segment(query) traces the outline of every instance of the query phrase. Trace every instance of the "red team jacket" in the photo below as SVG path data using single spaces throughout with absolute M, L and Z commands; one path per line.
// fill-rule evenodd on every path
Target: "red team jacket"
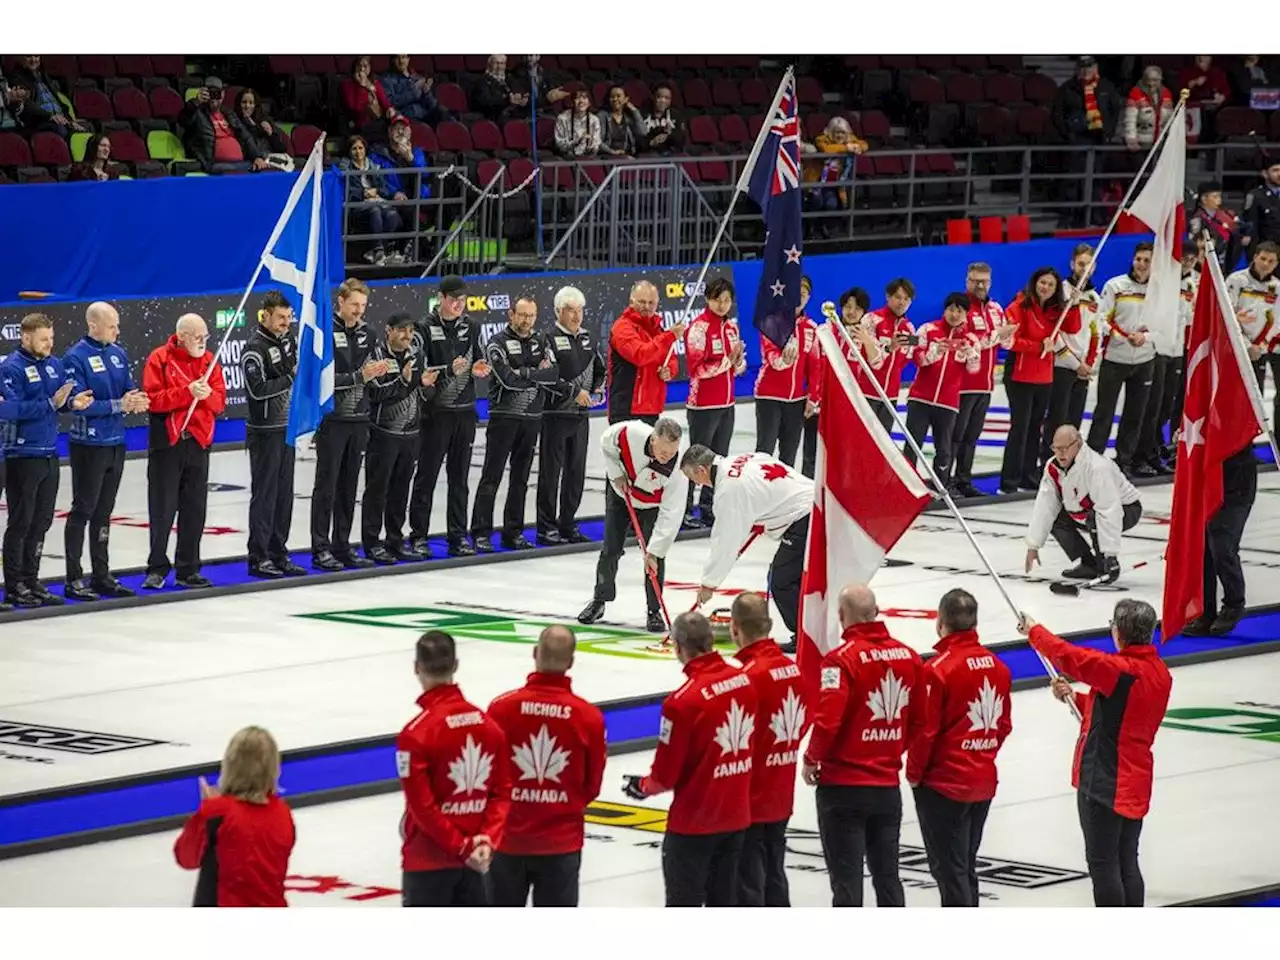
M 742 648 L 736 655 L 750 680 L 757 696 L 756 730 L 754 736 L 753 767 L 751 782 L 751 823 L 774 823 L 788 820 L 792 815 L 799 745 L 807 730 L 810 722 L 798 665 L 784 654 L 773 639 L 762 639 Z
M 733 406 L 735 369 L 730 357 L 740 340 L 739 328 L 735 322 L 718 316 L 709 310 L 705 311 L 688 325 L 684 334 L 686 365 L 689 381 L 689 389 L 686 407 L 692 409 L 713 409 Z
M 910 784 L 922 784 L 957 802 L 971 803 L 993 799 L 997 785 L 996 755 L 1012 730 L 1010 669 L 981 644 L 976 631 L 964 631 L 944 637 L 935 646 L 938 655 L 924 664 L 923 675 L 928 693 L 926 718 L 922 728 L 910 744 L 905 777 Z
M 926 700 L 922 660 L 914 650 L 891 637 L 882 621 L 854 625 L 843 632 L 844 644 L 824 656 L 821 666 L 820 690 L 817 713 L 804 758 L 805 763 L 820 765 L 819 783 L 826 785 L 898 787 L 904 753 L 925 722 Z
M 968 331 L 965 323 L 953 331 L 944 318 L 923 325 L 919 331 L 920 341 L 911 356 L 918 369 L 907 396 L 911 400 L 958 411 L 961 385 L 967 371 L 979 370 L 982 354 L 977 337 Z M 964 345 L 957 349 L 947 349 L 943 345 L 952 341 L 962 341 Z
M 753 738 L 761 735 L 757 727 L 757 697 L 750 676 L 724 660 L 720 653 L 712 652 L 693 659 L 683 667 L 688 680 L 664 701 L 657 749 L 650 774 L 642 780 L 642 787 L 649 796 L 673 789 L 674 795 L 668 815 L 667 832 L 682 835 L 707 835 L 745 830 L 752 822 Z
M 1145 644 L 1110 653 L 1071 644 L 1037 624 L 1029 635 L 1030 644 L 1065 674 L 1090 686 L 1088 695 L 1076 693 L 1076 703 L 1083 717 L 1073 760 L 1072 783 L 1080 792 L 1129 819 L 1142 819 L 1149 810 L 1153 779 L 1153 742 L 1167 710 L 1172 684 L 1171 674 L 1153 645 Z
M 174 334 L 167 343 L 152 352 L 144 364 L 141 389 L 149 396 L 152 428 L 151 447 L 159 447 L 161 425 L 169 447 L 176 445 L 193 398 L 188 385 L 201 378 L 210 366 L 214 367 L 208 382 L 213 393 L 196 405 L 186 429 L 202 448 L 208 449 L 212 444 L 215 419 L 225 410 L 227 395 L 221 364 L 214 365 L 215 353 L 208 351 L 200 357 L 192 357 L 179 342 Z
M 794 336 L 797 347 L 797 360 L 789 366 L 783 364 L 782 351 L 766 337 L 761 337 L 762 359 L 754 389 L 755 398 L 788 402 L 805 399 L 808 390 L 816 378 L 815 365 L 818 359 L 817 325 L 805 314 L 796 319 Z
M 994 388 L 994 372 L 997 354 L 997 330 L 1006 323 L 1005 312 L 995 300 L 980 301 L 970 296 L 970 305 L 967 317 L 968 331 L 978 339 L 981 347 L 981 357 L 977 370 L 966 370 L 961 380 L 960 393 L 991 393 Z
M 174 846 L 175 860 L 183 869 L 200 869 L 193 905 L 197 907 L 287 907 L 283 888 L 290 855 L 295 843 L 295 830 L 290 808 L 278 797 L 272 794 L 264 805 L 228 796 L 206 798 L 186 823 Z
M 457 686 L 449 683 L 424 693 L 417 701 L 422 712 L 403 729 L 396 742 L 396 768 L 405 795 L 406 811 L 402 821 L 402 868 L 406 871 L 428 871 L 461 868 L 474 849 L 473 837 L 486 834 L 498 849 L 511 800 L 506 740 L 497 724 L 465 699 Z
M 663 329 L 660 315 L 645 318 L 629 306 L 614 323 L 610 331 L 607 371 L 608 415 L 611 423 L 636 417 L 661 414 L 665 405 L 667 385 L 658 375 L 658 370 L 670 353 L 670 360 L 665 364 L 673 377 L 678 374 L 678 362 L 671 350 L 676 341 L 675 335 Z
M 902 374 L 910 349 L 899 349 L 893 342 L 893 338 L 900 334 L 909 335 L 915 332 L 908 317 L 896 318 L 886 305 L 865 315 L 875 323 L 875 335 L 885 353 L 885 358 L 881 366 L 873 371 L 874 376 L 883 388 L 890 402 L 895 402 L 900 391 Z M 855 380 L 869 399 L 879 401 L 879 396 L 874 386 L 865 376 L 860 365 L 852 361 Z
M 1013 343 L 1014 366 L 1011 378 L 1016 382 L 1035 384 L 1050 384 L 1053 380 L 1055 351 L 1044 352 L 1043 341 L 1052 335 L 1062 313 L 1061 309 L 1054 307 L 1046 309 L 1024 297 L 1011 304 L 1008 311 L 1008 322 L 1018 324 Z M 1060 332 L 1072 334 L 1080 330 L 1080 312 L 1078 306 L 1067 311 Z
M 601 710 L 572 692 L 569 676 L 536 672 L 529 675 L 525 686 L 496 697 L 487 713 L 502 730 L 507 742 L 511 802 L 500 850 L 511 855 L 556 855 L 580 851 L 583 845 L 584 811 L 599 794 L 606 762 L 605 722 Z

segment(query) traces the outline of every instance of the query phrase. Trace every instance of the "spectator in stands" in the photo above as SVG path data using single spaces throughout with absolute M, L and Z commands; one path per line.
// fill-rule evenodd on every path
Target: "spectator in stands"
M 814 139 L 817 153 L 831 155 L 805 165 L 805 179 L 810 182 L 822 182 L 831 183 L 848 181 L 852 178 L 855 162 L 854 157 L 865 152 L 869 144 L 855 135 L 849 122 L 841 117 L 833 117 L 822 132 Z M 824 188 L 810 193 L 818 209 L 828 210 L 847 209 L 849 205 L 848 189 L 842 186 L 835 188 Z
M 472 108 L 484 114 L 488 119 L 498 123 L 508 119 L 528 117 L 530 97 L 528 92 L 513 90 L 507 72 L 507 57 L 503 55 L 489 55 L 486 73 L 476 81 L 471 90 L 470 104 Z M 544 85 L 539 92 L 539 101 L 553 105 L 569 97 L 569 92 L 558 86 L 549 88 Z
M 1233 64 L 1228 71 L 1233 93 L 1233 103 L 1243 106 L 1250 106 L 1252 89 L 1270 87 L 1272 85 L 1258 55 L 1248 55 L 1241 58 L 1239 63 Z
M 582 159 L 596 156 L 601 147 L 601 120 L 592 110 L 590 94 L 585 90 L 578 90 L 574 95 L 572 109 L 561 112 L 556 120 L 554 138 L 557 153 L 568 159 Z
M 391 106 L 404 117 L 434 125 L 450 118 L 449 113 L 441 108 L 433 92 L 434 77 L 425 77 L 410 70 L 410 55 L 394 55 L 391 60 L 391 69 L 382 75 L 381 82 Z
M 1128 95 L 1123 116 L 1123 134 L 1126 146 L 1130 151 L 1149 150 L 1162 133 L 1174 112 L 1173 94 L 1163 85 L 1162 69 L 1158 66 L 1150 65 L 1144 69 L 1140 82 L 1132 88 Z
M 1203 253 L 1203 232 L 1207 230 L 1212 236 L 1216 254 L 1225 274 L 1231 272 L 1239 260 L 1243 248 L 1240 220 L 1232 213 L 1222 208 L 1222 185 L 1214 180 L 1199 184 L 1197 191 L 1197 207 L 1188 221 L 1188 233 Z
M 651 113 L 643 118 L 644 144 L 647 151 L 663 155 L 679 154 L 684 150 L 686 138 L 683 123 L 671 108 L 672 98 L 672 89 L 666 84 L 657 87 L 654 92 Z
M 397 169 L 404 170 L 408 168 L 425 169 L 431 164 L 424 150 L 413 145 L 411 126 L 407 119 L 401 118 L 389 126 L 389 144 L 375 148 L 370 157 L 378 167 L 389 171 Z M 431 195 L 430 177 L 422 174 L 389 172 L 384 175 L 386 188 L 392 195 L 392 200 L 403 200 L 412 196 L 428 199 Z
M 110 166 L 111 146 L 110 139 L 104 134 L 95 134 L 87 143 L 83 161 L 72 166 L 67 178 L 70 181 L 104 181 L 118 179 L 119 175 L 118 167 Z
M 608 109 L 601 111 L 599 118 L 601 138 L 600 155 L 616 157 L 634 157 L 644 140 L 644 122 L 638 109 L 632 104 L 621 85 L 610 88 Z
M 367 142 L 363 136 L 355 135 L 348 141 L 348 156 L 339 162 L 339 168 L 347 173 L 346 199 L 358 216 L 367 220 L 370 235 L 374 235 L 371 249 L 364 254 L 365 261 L 382 267 L 389 261 L 395 263 L 403 262 L 403 255 L 394 249 L 388 255 L 382 234 L 399 232 L 402 228 L 402 218 L 390 201 L 406 199 L 404 193 L 393 193 L 379 167 L 370 160 Z
M 274 169 L 267 159 L 272 154 L 287 156 L 289 151 L 273 124 L 266 119 L 259 107 L 257 95 L 252 88 L 243 88 L 236 97 L 235 110 L 228 116 L 228 120 L 242 148 L 245 157 L 251 164 L 254 171 Z
M 1215 110 L 1226 102 L 1231 94 L 1230 84 L 1225 71 L 1213 65 L 1213 57 L 1209 55 L 1197 55 L 1192 66 L 1187 67 L 1180 71 L 1178 77 L 1178 86 L 1189 91 L 1188 107 L 1200 106 L 1207 113 Z
M 223 111 L 224 84 L 217 76 L 208 76 L 195 98 L 186 102 L 178 118 L 178 123 L 187 155 L 198 163 L 205 172 L 223 172 L 227 170 L 246 170 L 251 167 L 246 161 L 245 152 L 228 118 Z
M 27 55 L 20 58 L 20 64 L 14 71 L 11 86 L 21 85 L 29 91 L 30 105 L 47 116 L 47 126 L 42 124 L 40 129 L 47 129 L 58 133 L 65 138 L 69 137 L 71 132 L 83 132 L 92 129 L 87 123 L 74 120 L 65 113 L 63 103 L 58 97 L 60 91 L 57 83 L 42 70 L 40 55 Z
M 1062 137 L 1070 144 L 1102 144 L 1110 142 L 1114 137 L 1121 111 L 1120 96 L 1112 83 L 1099 74 L 1096 58 L 1092 56 L 1079 57 L 1077 75 L 1066 81 L 1059 88 L 1052 106 L 1052 119 Z
M 340 94 L 346 117 L 352 128 L 360 133 L 368 140 L 380 141 L 384 138 L 387 124 L 399 116 L 399 112 L 392 105 L 382 84 L 371 72 L 369 56 L 359 56 L 352 61 L 350 77 L 344 79 L 340 86 Z
M 16 79 L 7 86 L 0 86 L 0 130 L 19 130 L 32 132 L 52 128 L 52 117 L 32 102 L 30 90 L 25 81 Z

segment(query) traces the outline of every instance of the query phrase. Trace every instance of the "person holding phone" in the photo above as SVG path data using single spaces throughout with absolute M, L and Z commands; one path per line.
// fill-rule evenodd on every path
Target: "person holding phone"
M 876 416 L 887 432 L 892 430 L 894 406 L 901 387 L 902 372 L 908 356 L 920 342 L 907 315 L 915 292 L 912 282 L 904 277 L 891 280 L 885 290 L 886 304 L 873 312 L 866 318 L 874 324 L 874 333 L 885 355 L 885 360 L 873 372 L 875 383 L 868 378 L 861 365 L 854 368 L 855 379 L 869 401 Z M 887 403 L 880 399 L 877 383 L 887 398 Z

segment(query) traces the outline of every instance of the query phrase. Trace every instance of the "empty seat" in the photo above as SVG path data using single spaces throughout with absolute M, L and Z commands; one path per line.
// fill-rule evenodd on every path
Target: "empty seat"
M 748 76 L 740 85 L 740 92 L 741 102 L 744 107 L 766 110 L 771 105 L 777 89 L 777 84 L 770 85 L 758 78 Z
M 468 105 L 466 95 L 462 88 L 457 83 L 445 82 L 435 86 L 435 93 L 440 107 L 456 115 L 468 112 Z
M 944 84 L 937 78 L 927 74 L 920 74 L 913 78 L 908 87 L 908 100 L 914 104 L 926 105 L 944 102 L 946 92 Z
M 445 121 L 438 125 L 436 133 L 441 151 L 456 153 L 468 153 L 473 151 L 474 147 L 468 128 L 460 123 L 453 121 Z
M 1016 75 L 1001 73 L 989 73 L 985 79 L 983 86 L 983 91 L 986 99 L 995 103 L 1006 106 L 1024 99 L 1023 83 L 1021 75 Z
M 153 54 L 149 57 L 154 76 L 160 76 L 178 78 L 186 75 L 186 68 L 185 59 L 183 55 Z
M 487 120 L 476 123 L 471 127 L 470 132 L 474 149 L 490 153 L 496 153 L 505 149 L 503 134 L 493 122 Z
M 752 143 L 752 139 L 749 133 L 747 125 L 743 118 L 736 114 L 729 114 L 720 118 L 719 126 L 720 140 L 728 145 L 746 147 Z
M 105 94 L 97 90 L 81 89 L 76 92 L 74 99 L 74 109 L 78 119 L 102 122 L 114 120 L 114 112 L 110 101 Z
M 521 152 L 528 152 L 532 150 L 532 132 L 529 122 L 517 120 L 507 120 L 503 128 L 503 138 L 506 149 Z
M 696 78 L 683 82 L 682 93 L 684 106 L 691 110 L 706 110 L 712 107 L 711 92 L 705 80 Z
M 306 72 L 301 55 L 269 55 L 268 60 L 268 68 L 273 75 L 286 77 Z
M 36 165 L 51 166 L 69 166 L 72 162 L 71 155 L 67 144 L 60 135 L 46 132 L 39 132 L 33 136 L 31 146 L 32 159 Z
M 322 130 L 310 125 L 302 124 L 294 128 L 292 135 L 292 144 L 295 157 L 308 157 L 313 149 L 316 142 L 322 135 Z
M 501 173 L 504 169 L 503 165 L 500 161 L 493 159 L 486 159 L 481 161 L 477 166 L 477 186 L 483 189 L 492 181 L 494 177 Z M 501 183 L 495 184 L 495 189 L 501 189 Z
M 946 91 L 946 100 L 951 103 L 962 104 L 974 103 L 982 101 L 984 97 L 983 85 L 974 75 L 956 73 L 949 75 L 945 83 Z
M 712 145 L 719 142 L 719 131 L 713 118 L 705 115 L 697 115 L 689 118 L 688 125 L 690 143 L 695 145 L 704 146 Z
M 22 137 L 15 133 L 3 132 L 0 136 L 0 168 L 9 167 L 20 167 L 31 166 L 33 162 L 29 145 Z
M 633 78 L 625 82 L 624 89 L 631 103 L 639 109 L 643 110 L 647 108 L 651 102 L 651 93 L 648 87 L 644 82 Z
M 184 106 L 182 97 L 172 88 L 164 87 L 157 87 L 150 90 L 149 99 L 151 115 L 155 118 L 172 122 L 176 120 Z
M 150 120 L 152 116 L 151 108 L 147 97 L 136 87 L 127 87 L 115 90 L 112 97 L 115 116 L 120 119 L 127 120 Z
M 149 55 L 115 55 L 116 72 L 120 75 L 142 79 L 149 78 L 154 75 L 153 63 Z
M 1051 104 L 1057 93 L 1057 85 L 1053 79 L 1043 74 L 1034 72 L 1023 75 L 1023 94 L 1025 99 L 1035 104 L 1046 105 Z
M 150 158 L 147 148 L 142 139 L 131 131 L 120 130 L 112 132 L 109 136 L 111 144 L 111 159 L 114 161 L 134 164 L 147 162 Z
M 1027 142 L 1033 143 L 1041 142 L 1051 131 L 1051 117 L 1048 109 L 1040 106 L 1027 106 L 1018 110 L 1015 117 L 1015 130 L 1018 136 Z
M 821 106 L 824 101 L 823 90 L 820 82 L 814 77 L 806 75 L 798 78 L 796 84 L 796 93 L 799 104 L 806 106 Z
M 340 72 L 344 72 L 350 67 L 350 61 L 342 64 L 340 69 L 336 63 L 334 55 L 314 54 L 301 56 L 302 66 L 302 72 L 320 76 L 326 76 Z
M 1229 106 L 1221 108 L 1217 117 L 1217 136 L 1224 138 L 1253 136 L 1257 134 L 1265 136 L 1268 131 L 1267 119 L 1259 112 L 1246 107 Z
M 116 76 L 116 66 L 114 57 L 110 55 L 79 55 L 78 60 L 79 76 L 99 79 Z
M 890 124 L 887 116 L 879 110 L 865 110 L 860 114 L 861 135 L 864 139 L 883 143 L 889 139 L 891 134 Z
M 514 186 L 523 183 L 534 171 L 534 165 L 530 159 L 522 157 L 512 159 L 508 167 L 508 174 L 510 183 Z
M 804 136 L 806 140 L 812 142 L 819 134 L 823 133 L 831 118 L 827 114 L 819 112 L 803 113 Z
M 713 82 L 711 90 L 712 103 L 716 106 L 731 109 L 737 109 L 742 103 L 738 83 L 734 80 L 726 78 L 719 78 Z

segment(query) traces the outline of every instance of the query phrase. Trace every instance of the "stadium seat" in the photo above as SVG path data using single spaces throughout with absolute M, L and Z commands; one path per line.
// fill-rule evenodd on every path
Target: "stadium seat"
M 507 120 L 503 127 L 503 138 L 506 149 L 523 153 L 529 153 L 532 149 L 532 131 L 529 121 L 513 120 Z
M 740 93 L 742 106 L 766 111 L 772 103 L 777 89 L 777 84 L 769 85 L 756 77 L 747 77 L 740 85 Z
M 831 118 L 827 114 L 819 112 L 806 112 L 801 115 L 804 129 L 804 139 L 810 142 L 814 141 L 819 134 L 823 133 Z
M 698 168 L 699 181 L 715 184 L 723 184 L 729 181 L 730 173 L 729 166 L 725 161 L 699 161 Z
M 446 121 L 439 124 L 436 131 L 440 150 L 447 153 L 467 154 L 474 151 L 474 147 L 470 133 L 467 127 L 455 121 Z
M 712 101 L 715 106 L 731 110 L 735 110 L 742 106 L 739 86 L 736 80 L 725 78 L 717 78 L 712 82 L 711 93 Z
M 1034 104 L 1046 106 L 1052 103 L 1057 93 L 1057 85 L 1053 79 L 1043 74 L 1034 72 L 1023 75 L 1023 94 L 1026 100 Z
M 993 69 L 1002 70 L 1009 72 L 1016 72 L 1023 69 L 1023 59 L 1022 55 L 1014 54 L 993 54 L 988 57 L 989 66 Z
M 920 69 L 936 74 L 951 70 L 953 66 L 954 59 L 951 55 L 943 54 L 926 54 L 916 57 L 916 66 Z
M 864 110 L 860 116 L 860 135 L 870 142 L 882 144 L 888 141 L 891 135 L 891 130 L 888 118 L 885 114 L 877 110 Z
M 312 125 L 300 124 L 294 130 L 292 136 L 292 144 L 295 157 L 304 159 L 309 156 L 316 142 L 323 135 L 322 131 Z
M 946 98 L 944 84 L 937 78 L 928 74 L 919 74 L 913 78 L 908 87 L 907 98 L 910 103 L 925 106 L 943 102 Z
M 148 98 L 152 117 L 175 123 L 183 107 L 183 99 L 176 91 L 167 87 L 158 87 L 151 90 Z
M 1002 73 L 991 73 L 986 76 L 983 86 L 983 91 L 986 100 L 1005 106 L 1022 101 L 1024 97 L 1022 76 Z
M 267 57 L 269 72 L 278 77 L 286 77 L 306 72 L 303 65 L 303 58 L 299 55 L 271 55 Z
M 145 55 L 115 55 L 116 74 L 141 80 L 155 76 L 151 56 Z
M 1027 106 L 1019 109 L 1015 116 L 1015 131 L 1019 138 L 1028 143 L 1041 143 L 1052 133 L 1051 124 L 1051 116 L 1049 110 L 1041 106 Z
M 694 78 L 683 83 L 681 88 L 683 103 L 686 109 L 704 111 L 712 107 L 712 101 L 711 92 L 705 80 L 698 78 Z
M 535 171 L 532 161 L 525 157 L 513 158 L 508 167 L 508 189 L 512 189 L 525 181 Z
M 15 133 L 5 132 L 0 132 L 0 168 L 9 168 L 28 167 L 33 165 L 30 148 L 25 139 Z
M 973 227 L 972 220 L 968 218 L 946 220 L 947 241 L 948 245 L 967 245 L 973 243 Z
M 146 96 L 137 88 L 131 86 L 114 91 L 112 98 L 115 116 L 121 120 L 138 121 L 152 119 L 151 107 Z
M 615 84 L 607 80 L 601 80 L 594 83 L 590 89 L 590 93 L 593 105 L 598 109 L 603 110 L 608 108 L 608 98 L 610 90 Z
M 797 98 L 800 105 L 807 107 L 821 106 L 824 101 L 823 89 L 820 83 L 816 78 L 807 75 L 798 77 L 796 85 Z M 766 106 L 772 100 L 766 100 Z
M 949 75 L 945 83 L 947 101 L 961 105 L 979 102 L 984 99 L 983 85 L 974 75 L 956 73 Z
M 73 132 L 70 137 L 69 146 L 73 162 L 78 163 L 84 160 L 87 149 L 88 142 L 94 135 L 83 132 Z M 1 161 L 0 166 L 5 165 Z
M 482 189 L 486 187 L 494 177 L 504 169 L 503 165 L 500 161 L 493 159 L 481 160 L 476 169 L 477 179 L 476 185 Z M 500 182 L 495 185 L 495 190 L 504 191 L 504 185 Z
M 633 78 L 624 82 L 624 89 L 631 103 L 644 112 L 649 106 L 652 99 L 649 87 L 641 81 Z
M 539 116 L 536 120 L 535 133 L 536 141 L 539 149 L 551 148 L 554 140 L 555 126 L 555 122 L 552 118 L 544 116 Z
M 748 130 L 752 144 L 755 141 L 764 125 L 765 119 L 764 114 L 754 114 L 749 117 L 747 122 Z
M 714 119 L 709 116 L 700 114 L 689 118 L 688 122 L 689 140 L 693 146 L 707 147 L 712 146 L 719 142 L 719 131 Z
M 1014 131 L 1012 115 L 1005 107 L 992 105 L 985 105 L 979 108 L 975 116 L 974 128 L 979 138 L 989 145 L 997 146 L 1007 143 L 1010 139 Z
M 1007 218 L 1007 242 L 1012 243 L 1025 242 L 1031 239 L 1030 217 L 1026 215 L 1012 215 Z
M 411 141 L 413 145 L 425 151 L 429 157 L 439 151 L 439 145 L 434 130 L 428 125 L 419 121 L 411 121 Z
M 154 76 L 178 78 L 186 76 L 186 70 L 185 57 L 181 55 L 153 54 L 149 57 Z
M 301 55 L 302 67 L 302 72 L 323 77 L 338 73 L 346 73 L 353 58 L 344 60 L 341 64 L 336 63 L 334 55 L 314 54 L 312 55 Z
M 74 108 L 77 119 L 98 122 L 110 121 L 115 119 L 113 109 L 110 101 L 105 94 L 97 90 L 81 89 L 76 92 L 74 100 Z
M 151 159 L 146 146 L 139 136 L 129 131 L 118 131 L 111 134 L 109 138 L 112 146 L 111 155 L 112 160 L 116 162 L 135 164 L 147 162 Z
M 391 56 L 383 54 L 368 54 L 371 72 L 376 75 L 380 75 L 389 71 Z M 338 69 L 338 72 L 342 72 L 344 68 L 342 62 L 344 58 L 335 56 L 335 65 Z M 411 68 L 415 71 L 421 73 L 423 69 L 411 58 Z
M 32 137 L 31 148 L 32 158 L 35 165 L 54 167 L 69 166 L 73 161 L 67 144 L 58 133 L 38 132 Z
M 952 62 L 955 69 L 976 74 L 987 70 L 989 66 L 987 55 L 983 54 L 975 55 L 956 55 L 952 57 Z
M 80 76 L 97 80 L 116 76 L 116 66 L 114 57 L 110 55 L 78 55 L 78 71 Z
M 748 130 L 747 124 L 739 114 L 730 114 L 720 117 L 719 123 L 720 141 L 733 147 L 739 147 L 746 151 L 753 142 Z
M 501 152 L 506 152 L 505 144 L 502 133 L 493 122 L 486 120 L 477 123 L 472 126 L 470 131 L 474 149 L 493 154 L 497 154 Z
M 986 244 L 996 244 L 1004 242 L 1004 221 L 1002 217 L 996 216 L 988 216 L 979 219 L 979 242 Z
M 1217 116 L 1217 134 L 1222 139 L 1245 138 L 1256 136 L 1265 137 L 1268 131 L 1267 119 L 1262 113 L 1246 107 L 1234 106 L 1222 107 Z
M 456 116 L 467 113 L 469 109 L 466 95 L 462 88 L 457 83 L 445 82 L 435 86 L 435 93 L 440 107 L 452 113 Z

